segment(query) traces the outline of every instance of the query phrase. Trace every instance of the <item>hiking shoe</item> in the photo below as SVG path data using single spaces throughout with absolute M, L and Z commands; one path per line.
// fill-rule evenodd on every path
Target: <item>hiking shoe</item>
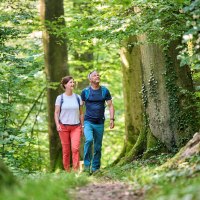
M 87 176 L 90 176 L 91 174 L 89 167 L 88 169 L 86 168 L 82 171 L 82 175 L 83 174 Z
M 92 175 L 96 175 L 96 174 L 100 173 L 100 169 L 96 169 L 98 170 L 92 170 L 91 173 Z

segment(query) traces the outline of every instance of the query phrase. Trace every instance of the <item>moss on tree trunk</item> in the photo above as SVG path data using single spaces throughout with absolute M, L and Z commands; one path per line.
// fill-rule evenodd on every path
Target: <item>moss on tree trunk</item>
M 162 170 L 166 168 L 176 168 L 183 163 L 188 159 L 192 157 L 193 156 L 200 156 L 200 132 L 198 132 L 194 134 L 192 139 L 188 141 L 188 143 L 183 147 L 180 150 L 174 157 L 170 159 L 165 163 L 162 166 L 158 167 L 158 170 Z M 198 169 L 197 170 L 198 172 Z
M 120 157 L 127 154 L 132 148 L 133 146 L 136 142 L 139 135 L 141 131 L 142 125 L 142 104 L 141 97 L 142 75 L 140 57 L 140 51 L 139 47 L 135 45 L 136 39 L 137 38 L 133 36 L 126 40 L 122 43 L 122 47 L 120 53 L 122 62 L 123 82 L 124 88 L 123 86 L 124 91 L 125 107 L 125 131 L 126 135 L 124 148 Z

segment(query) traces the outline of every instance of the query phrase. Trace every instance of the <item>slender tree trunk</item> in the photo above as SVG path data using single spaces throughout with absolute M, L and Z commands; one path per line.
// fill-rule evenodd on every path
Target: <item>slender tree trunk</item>
M 77 52 L 75 48 L 74 56 L 75 64 L 73 64 L 73 74 L 79 78 L 79 81 L 81 78 L 81 81 L 78 82 L 78 89 L 82 90 L 83 89 L 89 85 L 89 81 L 87 78 L 87 73 L 85 72 L 88 72 L 93 69 L 93 62 L 94 58 L 93 51 L 93 44 L 92 44 L 85 46 L 80 46 L 79 44 L 78 50 Z M 83 1 L 74 1 L 73 4 L 74 10 L 79 14 L 83 14 L 84 16 L 84 12 L 88 12 L 88 13 L 92 14 L 92 10 L 90 6 L 89 7 L 88 2 L 81 0 Z M 84 137 L 81 137 L 80 152 L 80 160 L 83 160 L 84 146 Z M 92 23 L 90 23 L 90 24 L 92 28 Z M 70 67 L 70 71 L 71 73 L 71 69 Z
M 84 54 L 78 54 L 76 51 L 74 56 L 76 61 L 78 61 L 83 64 L 77 65 L 75 66 L 75 70 L 80 74 L 84 74 L 84 79 L 78 83 L 78 88 L 81 89 L 81 90 L 89 85 L 89 80 L 85 78 L 86 76 L 85 72 L 88 70 L 92 69 L 92 64 L 89 63 L 92 63 L 93 59 L 93 53 L 91 49 L 89 49 L 89 50 L 83 53 Z M 83 137 L 81 137 L 80 150 L 80 160 L 83 160 L 84 154 L 83 156 L 84 152 L 84 146 L 85 138 Z M 87 67 L 84 66 L 85 62 Z M 88 67 L 89 65 L 89 69 Z
M 84 72 L 90 71 L 88 70 L 93 69 L 93 52 L 92 47 L 88 49 L 84 53 L 80 54 L 77 52 L 75 52 L 74 57 L 76 62 L 77 60 L 79 64 L 75 64 L 74 67 L 75 72 L 76 74 L 78 73 L 80 79 L 82 76 L 82 82 L 81 80 L 78 84 L 78 88 L 81 89 L 81 90 L 89 85 L 89 80 L 85 77 L 87 77 L 87 74 Z
M 60 82 L 61 78 L 66 75 L 69 74 L 67 66 L 67 49 L 66 40 L 55 35 L 53 33 L 50 26 L 47 26 L 45 22 L 45 29 L 43 32 L 43 42 L 44 50 L 45 66 L 45 70 L 47 78 L 47 82 L 51 84 L 52 83 L 56 83 Z M 57 168 L 62 168 L 62 156 L 60 140 L 57 132 L 54 120 L 54 109 L 56 96 L 62 91 L 59 88 L 55 89 L 48 87 L 47 92 L 48 114 L 49 139 L 50 151 L 50 166 L 51 170 L 55 170 Z M 63 0 L 40 0 L 41 10 L 41 17 L 44 22 L 48 21 L 49 22 L 57 22 L 58 18 L 64 15 Z M 65 25 L 64 18 L 57 23 L 61 26 Z

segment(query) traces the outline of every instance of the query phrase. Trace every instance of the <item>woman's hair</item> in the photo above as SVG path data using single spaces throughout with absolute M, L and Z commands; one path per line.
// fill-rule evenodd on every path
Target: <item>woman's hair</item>
M 62 88 L 65 89 L 65 86 L 64 85 L 68 83 L 72 78 L 73 80 L 73 77 L 71 76 L 66 76 L 62 78 L 61 83 Z

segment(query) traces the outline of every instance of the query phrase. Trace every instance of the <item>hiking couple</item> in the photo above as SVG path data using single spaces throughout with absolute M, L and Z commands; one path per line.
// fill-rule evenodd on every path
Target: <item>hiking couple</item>
M 85 138 L 84 151 L 84 171 L 89 174 L 93 173 L 100 169 L 101 159 L 101 152 L 102 142 L 104 130 L 104 123 L 105 119 L 104 115 L 105 109 L 105 101 L 108 106 L 110 115 L 110 129 L 114 128 L 114 107 L 112 103 L 112 99 L 111 95 L 109 91 L 106 87 L 100 85 L 100 76 L 97 71 L 93 71 L 87 76 L 90 82 L 90 86 L 86 88 L 82 91 L 81 96 L 73 93 L 73 91 L 75 84 L 73 77 L 69 76 L 62 78 L 61 84 L 65 92 L 57 97 L 55 104 L 55 111 L 54 116 L 56 125 L 60 138 L 62 146 L 63 162 L 64 169 L 70 173 L 70 152 L 72 152 L 72 156 L 73 170 L 76 171 L 79 169 L 79 164 L 80 158 L 79 154 L 80 144 L 81 135 L 84 134 Z M 85 105 L 86 110 L 83 116 L 83 105 Z M 94 142 L 94 150 L 92 155 L 92 146 Z

